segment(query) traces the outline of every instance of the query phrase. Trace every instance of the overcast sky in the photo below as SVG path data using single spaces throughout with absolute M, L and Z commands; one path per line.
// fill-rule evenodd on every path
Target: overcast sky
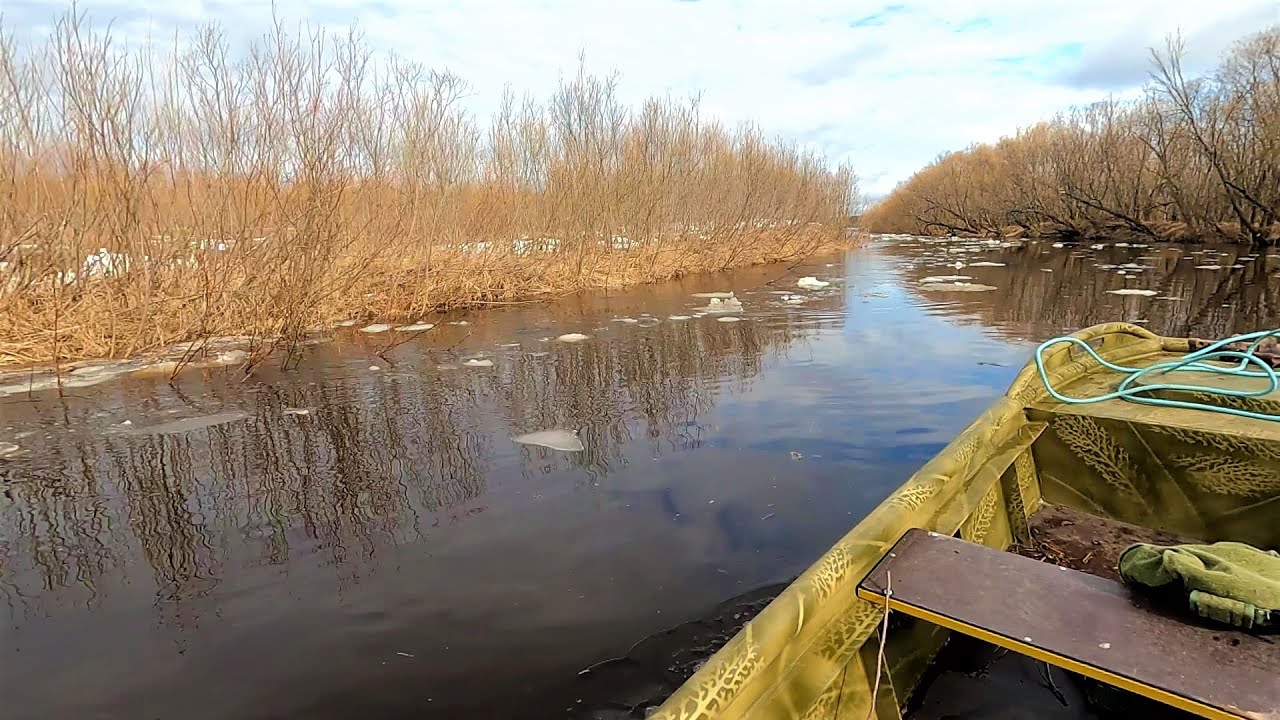
M 584 52 L 589 70 L 620 73 L 623 98 L 635 101 L 652 94 L 701 92 L 704 110 L 728 122 L 752 120 L 771 133 L 788 137 L 855 164 L 867 195 L 879 196 L 941 152 L 998 137 L 1069 106 L 1133 92 L 1146 80 L 1148 49 L 1179 29 L 1188 40 L 1190 68 L 1205 69 L 1238 37 L 1280 21 L 1280 0 L 955 0 L 883 2 L 856 0 L 648 0 L 640 3 L 609 0 L 519 2 L 403 0 L 275 0 L 277 14 L 290 25 L 300 20 L 337 28 L 358 21 L 372 45 L 461 75 L 471 85 L 476 111 L 489 112 L 506 85 L 545 96 Z M 269 29 L 271 0 L 174 0 L 147 4 L 115 0 L 81 0 L 79 6 L 97 22 L 115 18 L 117 32 L 135 37 L 216 19 L 242 42 Z M 35 37 L 68 5 L 54 0 L 5 0 L 0 6 L 7 32 Z

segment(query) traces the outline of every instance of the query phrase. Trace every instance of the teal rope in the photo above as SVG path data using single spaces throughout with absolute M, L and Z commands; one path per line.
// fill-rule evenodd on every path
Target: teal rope
M 1276 415 L 1194 402 L 1155 397 L 1146 394 L 1158 391 L 1190 391 L 1236 397 L 1260 397 L 1280 389 L 1280 374 L 1254 353 L 1266 338 L 1280 337 L 1279 329 L 1249 333 L 1224 339 L 1198 351 L 1186 354 L 1179 360 L 1159 363 L 1146 367 L 1127 367 L 1105 361 L 1085 340 L 1071 336 L 1056 337 L 1043 343 L 1035 350 L 1036 367 L 1048 393 L 1060 402 L 1068 404 L 1089 404 L 1118 399 L 1155 406 L 1203 410 L 1256 419 L 1280 422 L 1280 415 Z M 1064 343 L 1078 345 L 1100 365 L 1112 371 L 1126 375 L 1115 391 L 1092 397 L 1076 398 L 1065 396 L 1052 387 L 1045 368 L 1043 356 L 1046 349 Z M 1234 390 L 1211 386 L 1165 383 L 1133 386 L 1140 379 L 1156 373 L 1168 373 L 1176 370 L 1200 372 L 1238 377 L 1265 378 L 1268 382 L 1268 388 L 1254 391 Z M 1252 342 L 1244 351 L 1222 350 L 1225 346 L 1244 342 Z M 1234 366 L 1212 365 L 1208 362 L 1238 360 Z M 1249 370 L 1250 365 L 1256 365 L 1260 370 Z

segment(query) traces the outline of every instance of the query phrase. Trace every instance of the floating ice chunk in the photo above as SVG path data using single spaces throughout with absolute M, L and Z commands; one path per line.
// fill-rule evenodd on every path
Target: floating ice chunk
M 375 364 L 376 365 L 370 365 L 368 368 L 369 371 L 380 371 L 381 367 Z
M 717 322 L 728 323 L 732 323 L 741 321 L 741 318 L 734 316 L 725 316 L 717 318 Z
M 371 324 L 360 329 L 360 332 L 370 334 L 382 333 L 391 329 L 392 325 L 381 323 L 376 324 Z
M 1098 243 L 1100 244 L 1095 244 L 1091 245 L 1091 249 L 1096 250 L 1104 249 L 1107 245 L 1103 243 Z
M 971 263 L 969 267 L 1005 267 L 1005 263 L 986 261 Z
M 1054 248 L 1061 248 L 1065 247 L 1065 244 L 1061 242 L 1057 242 L 1052 244 L 1053 249 Z
M 829 282 L 820 280 L 812 276 L 801 277 L 797 282 L 797 286 L 804 289 L 821 289 L 830 285 Z
M 357 320 L 340 320 L 335 324 L 339 327 L 350 327 L 361 321 Z
M 620 323 L 631 324 L 635 324 L 639 322 L 637 319 L 626 317 L 620 318 L 615 318 L 611 321 Z
M 0 459 L 16 456 L 21 450 L 20 446 L 14 443 L 0 441 Z
M 1110 294 L 1130 296 L 1143 296 L 1147 297 L 1154 296 L 1158 294 L 1155 290 L 1131 288 L 1124 288 L 1105 291 Z
M 966 267 L 965 263 L 957 261 L 950 266 L 957 270 L 960 270 Z
M 577 432 L 558 429 L 550 429 L 525 434 L 513 437 L 512 441 L 519 444 L 534 445 L 567 452 L 579 452 L 584 451 L 585 447 Z
M 782 302 L 790 304 L 797 304 L 806 302 L 809 299 L 804 296 L 791 294 L 785 294 L 781 296 Z
M 395 327 L 396 332 L 422 332 L 432 329 L 435 325 L 431 323 L 415 323 L 413 324 L 403 325 Z
M 573 343 L 580 342 L 590 339 L 588 335 L 580 333 L 568 333 L 557 337 L 556 340 L 559 342 Z
M 947 283 L 940 282 L 936 283 L 923 284 L 920 289 L 939 292 L 981 292 L 998 289 L 994 286 L 963 282 L 951 282 Z
M 668 317 L 668 320 L 673 321 L 680 321 L 692 319 L 692 316 L 688 315 L 672 315 Z
M 239 411 L 230 411 L 202 416 L 177 420 L 154 425 L 135 428 L 130 428 L 129 432 L 139 434 L 176 434 L 189 432 L 238 421 L 250 417 L 247 413 Z
M 942 276 L 926 276 L 919 281 L 923 284 L 946 282 L 956 282 L 974 279 L 970 276 L 964 275 L 944 275 Z
M 284 408 L 281 413 L 286 416 L 308 416 L 312 411 L 308 408 Z
M 731 291 L 727 292 L 704 292 L 692 293 L 692 297 L 708 299 L 712 298 L 721 299 L 733 298 L 735 296 L 734 292 Z
M 1195 269 L 1210 270 L 1220 270 L 1224 268 L 1220 265 L 1212 264 L 1207 264 L 1203 265 L 1197 265 Z
M 465 320 L 459 321 L 450 321 L 448 324 L 460 326 L 466 326 L 470 324 L 469 322 Z
M 710 299 L 708 306 L 698 309 L 704 313 L 714 313 L 712 314 L 742 312 L 743 308 L 743 304 L 737 298 L 731 297 L 724 300 L 714 298 Z
M 1050 273 L 1054 272 L 1053 269 L 1049 268 L 1040 268 L 1041 272 L 1046 272 Z
M 463 362 L 462 365 L 466 367 L 481 368 L 489 368 L 494 366 L 493 360 L 488 359 L 480 359 L 472 358 Z

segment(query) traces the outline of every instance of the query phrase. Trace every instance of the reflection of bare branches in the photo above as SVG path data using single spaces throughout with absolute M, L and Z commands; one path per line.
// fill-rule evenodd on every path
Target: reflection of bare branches
M 1280 286 L 1270 281 L 1277 268 L 1276 260 L 1267 255 L 1247 256 L 1236 246 L 1223 246 L 1221 256 L 1213 250 L 1184 259 L 1187 251 L 1170 248 L 1148 248 L 1138 263 L 1152 269 L 1128 271 L 1141 277 L 1138 283 L 1117 278 L 1115 266 L 1135 261 L 1135 253 L 1105 249 L 1088 256 L 1066 248 L 1039 255 L 1046 243 L 1038 243 L 1030 253 L 1024 248 L 990 252 L 989 257 L 1007 265 L 994 283 L 996 290 L 964 297 L 953 305 L 958 313 L 979 315 L 984 323 L 1023 337 L 1037 337 L 1111 321 L 1141 321 L 1152 331 L 1163 335 L 1215 338 L 1272 325 L 1275 321 L 1274 308 L 1280 307 Z M 1127 285 L 1155 288 L 1160 297 L 1144 298 L 1127 297 L 1114 299 L 1105 292 Z M 924 248 L 903 247 L 893 251 L 920 259 L 938 256 L 937 245 Z M 919 276 L 939 274 L 938 266 L 922 265 L 916 272 Z M 1200 269 L 1199 265 L 1215 266 L 1221 269 Z
M 239 406 L 251 415 L 244 419 L 172 436 L 145 434 L 144 425 L 75 435 L 52 435 L 50 448 L 10 486 L 13 507 L 0 506 L 0 581 L 7 596 L 18 598 L 79 585 L 108 592 L 99 579 L 133 554 L 148 565 L 161 603 L 183 623 L 197 606 L 187 601 L 206 596 L 229 571 L 247 565 L 284 565 L 300 553 L 317 555 L 338 574 L 340 588 L 359 581 L 381 548 L 418 538 L 433 525 L 483 511 L 493 469 L 495 439 L 552 426 L 579 430 L 587 450 L 570 454 L 522 447 L 522 469 L 565 470 L 597 482 L 625 463 L 637 439 L 647 443 L 642 458 L 700 443 L 701 421 L 726 389 L 748 383 L 764 369 L 768 355 L 782 352 L 806 331 L 783 322 L 701 323 L 670 322 L 636 332 L 627 343 L 552 344 L 547 355 L 511 352 L 487 372 L 436 370 L 434 357 L 417 366 L 414 347 L 401 348 L 400 372 L 343 377 L 338 369 L 300 365 L 288 385 L 245 384 L 232 374 L 204 385 L 185 380 L 186 396 L 171 387 L 136 401 L 136 417 L 165 418 Z M 91 430 L 103 423 L 85 408 L 59 419 L 64 424 Z

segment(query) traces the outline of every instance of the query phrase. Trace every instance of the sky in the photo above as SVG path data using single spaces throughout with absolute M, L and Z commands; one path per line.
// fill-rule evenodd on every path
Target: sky
M 545 97 L 563 76 L 575 72 L 581 56 L 592 73 L 618 72 L 621 98 L 636 103 L 651 95 L 700 96 L 704 112 L 730 124 L 751 121 L 769 134 L 793 140 L 856 167 L 864 196 L 874 200 L 942 153 L 1000 137 L 1071 106 L 1135 95 L 1146 78 L 1150 47 L 1162 46 L 1167 35 L 1180 31 L 1188 45 L 1187 69 L 1204 72 L 1238 38 L 1280 21 L 1280 0 L 751 0 L 541 0 L 537 1 L 339 0 L 175 0 L 152 4 L 112 0 L 82 0 L 77 4 L 97 25 L 113 19 L 116 36 L 144 38 L 216 20 L 238 41 L 246 44 L 269 29 L 273 12 L 288 25 L 303 22 L 338 30 L 357 23 L 373 47 L 458 74 L 470 85 L 468 101 L 482 116 L 493 110 L 505 88 Z M 5 0 L 0 5 L 5 33 L 36 38 L 70 5 L 58 0 Z

